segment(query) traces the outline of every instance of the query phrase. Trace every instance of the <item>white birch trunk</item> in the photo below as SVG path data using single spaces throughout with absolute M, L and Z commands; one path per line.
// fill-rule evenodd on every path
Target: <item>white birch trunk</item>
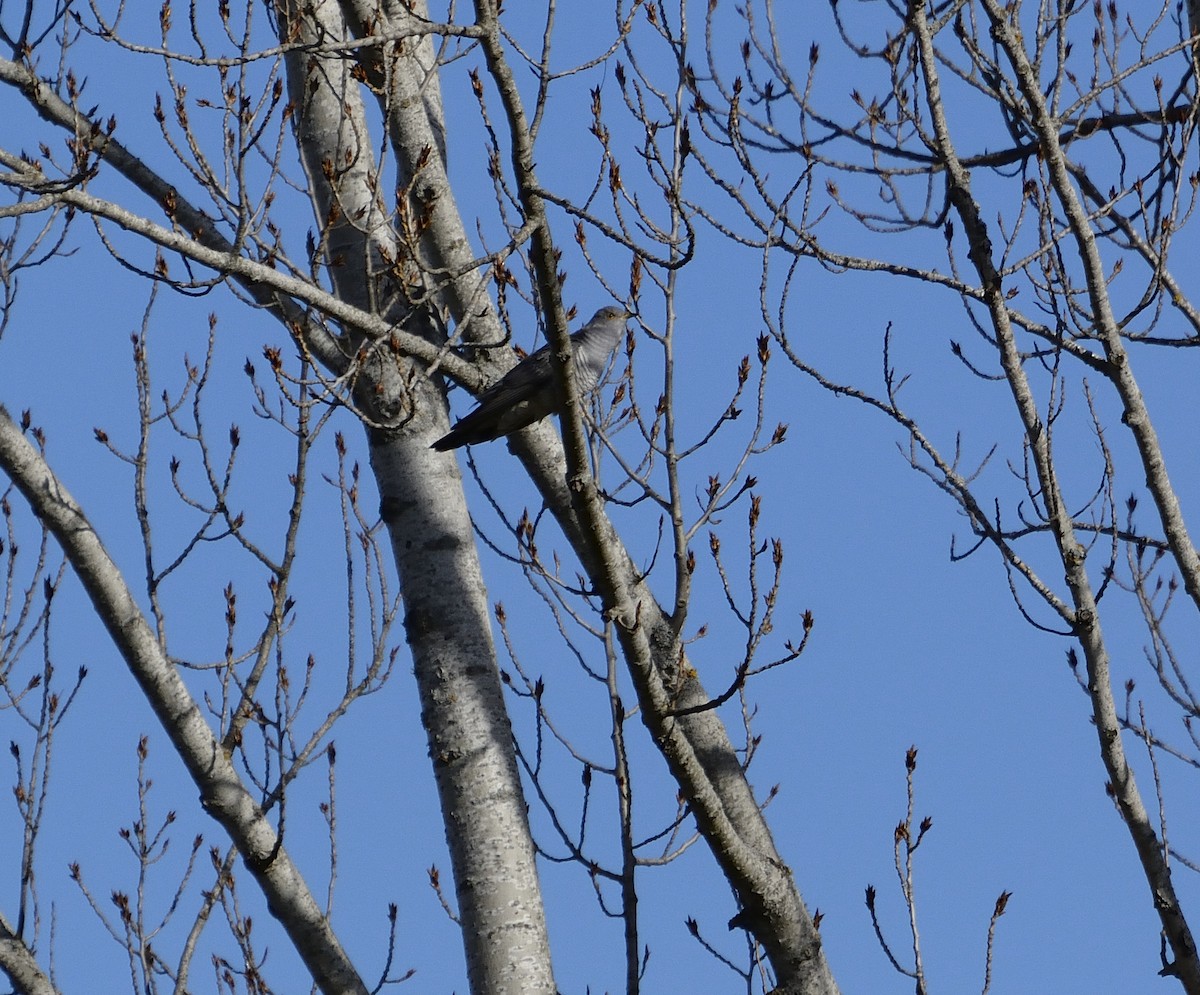
M 475 993 L 554 993 L 547 934 L 525 804 L 498 671 L 487 600 L 457 461 L 428 447 L 449 428 L 441 380 L 423 375 L 407 376 L 414 361 L 383 349 L 363 362 L 356 397 L 375 426 L 368 428 L 371 460 L 404 594 L 405 622 L 451 857 L 470 982 Z M 350 61 L 298 51 L 287 57 L 289 90 L 296 107 L 297 137 L 320 225 L 337 218 L 327 229 L 329 269 L 338 297 L 436 341 L 438 333 L 427 309 L 415 310 L 405 296 L 420 297 L 423 272 L 399 262 L 412 283 L 401 287 L 391 263 L 406 256 L 384 213 L 360 84 L 350 76 Z M 330 0 L 304 9 L 280 4 L 281 37 L 340 38 L 347 34 L 338 4 Z M 430 44 L 410 39 L 390 64 L 394 73 L 425 74 L 433 59 Z M 440 113 L 440 99 L 408 108 L 440 134 L 441 121 L 428 122 L 426 107 Z M 353 337 L 346 345 L 350 354 L 375 344 Z M 441 157 L 436 141 L 429 154 Z

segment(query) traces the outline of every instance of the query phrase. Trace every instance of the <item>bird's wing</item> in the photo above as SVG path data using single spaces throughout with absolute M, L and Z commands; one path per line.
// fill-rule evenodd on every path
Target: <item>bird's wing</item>
M 434 448 L 443 451 L 467 444 L 476 444 L 494 439 L 525 427 L 546 416 L 553 407 L 553 384 L 550 379 L 549 350 L 544 348 L 529 356 L 498 381 L 478 394 L 476 407 L 456 423 L 449 433 L 434 443 Z
M 550 382 L 549 346 L 543 346 L 518 364 L 503 377 L 480 393 L 476 400 L 479 408 L 516 404 L 526 400 L 541 388 Z
M 555 409 L 555 391 L 550 363 L 550 345 L 544 345 L 516 366 L 498 381 L 481 392 L 476 398 L 477 406 L 455 424 L 450 432 L 433 444 L 433 448 L 443 451 L 491 440 L 523 428 L 545 417 Z M 579 360 L 580 344 L 583 340 L 582 331 L 572 334 L 572 342 Z

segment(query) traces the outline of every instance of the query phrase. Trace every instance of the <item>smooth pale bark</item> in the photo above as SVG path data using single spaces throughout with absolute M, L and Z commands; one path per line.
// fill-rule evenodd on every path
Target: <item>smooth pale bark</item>
M 553 428 L 544 423 L 521 432 L 511 443 L 591 579 L 604 594 L 606 611 L 617 620 L 621 644 L 641 702 L 643 719 L 688 798 L 700 827 L 742 904 L 739 920 L 763 944 L 777 973 L 778 992 L 831 995 L 837 991 L 817 933 L 790 871 L 778 851 L 722 722 L 714 710 L 674 718 L 673 712 L 705 703 L 709 699 L 681 652 L 681 646 L 667 616 L 646 585 L 592 491 L 590 507 L 577 500 L 580 489 L 587 490 L 591 477 L 575 476 L 576 493 L 567 485 L 567 463 Z M 481 277 L 440 156 L 429 154 L 437 147 L 440 131 L 430 125 L 423 98 L 428 86 L 423 67 L 411 62 L 388 63 L 378 58 L 378 46 L 361 51 L 360 60 L 375 91 L 388 95 L 383 104 L 397 161 L 411 166 L 416 180 L 413 199 L 431 205 L 423 246 L 441 273 L 457 275 L 446 290 L 448 308 L 460 321 L 460 332 L 466 341 L 503 342 L 503 331 L 481 287 Z M 510 113 L 510 135 L 514 137 L 514 169 L 522 192 L 536 187 L 532 152 L 521 148 L 528 131 L 522 116 L 510 112 L 519 101 L 487 3 L 480 3 L 476 12 L 490 69 Z M 536 199 L 522 195 L 527 211 L 525 228 L 541 278 L 544 299 L 559 300 L 549 223 Z M 369 22 L 378 34 L 401 33 L 412 17 L 398 4 L 342 0 L 357 28 Z M 505 356 L 493 369 L 504 371 L 513 360 Z
M 0 916 L 0 970 L 6 974 L 17 992 L 21 995 L 60 995 L 38 964 L 32 952 L 14 933 L 5 919 Z
M 439 454 L 438 466 L 413 474 L 412 466 L 430 463 L 428 445 L 437 432 L 414 434 L 372 446 L 371 459 L 382 494 L 382 514 L 391 532 L 395 556 L 405 587 L 406 626 L 454 867 L 455 883 L 473 992 L 554 992 L 547 935 L 539 901 L 525 803 L 514 761 L 511 726 L 500 699 L 502 694 L 488 623 L 488 608 L 456 460 Z
M 429 445 L 449 428 L 442 381 L 385 346 L 363 360 L 355 397 L 372 425 L 367 429 L 370 457 L 404 595 L 405 625 L 446 829 L 471 988 L 478 993 L 551 993 L 555 991 L 531 834 L 497 664 L 486 595 L 458 465 L 453 456 L 432 451 Z M 296 108 L 297 140 L 327 248 L 330 275 L 339 298 L 437 342 L 439 333 L 429 314 L 437 298 L 418 309 L 412 306 L 430 280 L 428 269 L 405 257 L 411 247 L 398 243 L 379 196 L 361 87 L 351 76 L 349 61 L 297 51 L 287 58 L 289 91 Z M 425 78 L 433 60 L 430 42 L 411 39 L 388 48 L 390 71 L 422 77 L 421 95 L 410 110 L 424 120 L 430 136 L 427 157 L 441 158 L 440 124 L 427 116 L 441 111 L 435 83 Z M 281 37 L 345 37 L 340 5 L 331 0 L 298 10 L 280 2 Z M 350 333 L 346 349 L 353 356 L 380 344 Z M 451 197 L 440 207 L 454 211 Z
M 172 662 L 168 659 L 127 585 L 84 513 L 4 409 L 0 405 L 0 465 L 61 546 L 97 612 L 197 786 L 203 808 L 225 828 L 266 897 L 270 911 L 281 922 L 319 988 L 327 995 L 364 995 L 368 992 L 270 822 L 250 795 Z

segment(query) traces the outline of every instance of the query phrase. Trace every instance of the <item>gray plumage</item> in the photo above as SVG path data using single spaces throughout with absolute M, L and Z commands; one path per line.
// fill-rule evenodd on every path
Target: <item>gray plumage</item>
M 433 449 L 443 451 L 494 440 L 535 423 L 558 409 L 551 365 L 550 345 L 545 345 L 530 355 L 478 396 L 476 408 L 456 423 L 450 432 L 432 444 Z M 581 395 L 593 390 L 624 332 L 629 312 L 617 306 L 608 306 L 599 310 L 586 325 L 571 335 L 577 391 Z

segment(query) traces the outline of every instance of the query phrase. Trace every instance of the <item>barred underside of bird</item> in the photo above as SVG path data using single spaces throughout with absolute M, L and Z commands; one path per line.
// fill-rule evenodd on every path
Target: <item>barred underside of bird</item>
M 553 378 L 550 346 L 546 345 L 537 350 L 478 396 L 476 408 L 456 423 L 450 432 L 432 444 L 433 449 L 443 451 L 494 440 L 529 426 L 557 410 L 557 400 Z M 577 390 L 581 396 L 593 390 L 623 335 L 630 312 L 616 306 L 607 306 L 598 310 L 588 323 L 571 335 Z

